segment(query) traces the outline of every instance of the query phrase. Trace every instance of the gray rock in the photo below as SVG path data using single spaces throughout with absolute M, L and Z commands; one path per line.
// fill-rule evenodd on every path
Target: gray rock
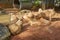
M 10 33 L 7 27 L 4 25 L 0 23 L 0 40 L 3 40 L 8 39 L 6 38 L 10 36 Z

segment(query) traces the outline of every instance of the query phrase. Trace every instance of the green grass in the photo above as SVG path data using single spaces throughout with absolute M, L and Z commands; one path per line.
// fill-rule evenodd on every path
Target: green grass
M 0 23 L 9 23 L 10 21 L 10 16 L 6 14 L 7 15 L 0 15 Z

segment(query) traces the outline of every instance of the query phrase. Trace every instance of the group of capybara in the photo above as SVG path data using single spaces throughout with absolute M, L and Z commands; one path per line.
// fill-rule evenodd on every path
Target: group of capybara
M 11 13 L 11 24 L 9 24 L 9 26 L 10 32 L 15 36 L 11 36 L 11 38 L 9 39 L 14 40 L 60 40 L 59 37 L 60 39 L 60 30 L 59 32 L 60 28 L 60 24 L 59 26 L 60 22 L 60 21 L 56 21 L 52 22 L 51 19 L 52 21 L 52 16 L 56 15 L 55 14 L 54 10 L 50 9 L 46 10 L 39 9 L 39 11 L 37 12 L 30 12 L 32 11 L 28 12 L 24 11 L 25 12 L 19 12 L 15 14 Z M 18 15 L 18 13 L 19 13 L 19 14 Z M 16 34 L 17 34 L 17 35 L 16 36 Z

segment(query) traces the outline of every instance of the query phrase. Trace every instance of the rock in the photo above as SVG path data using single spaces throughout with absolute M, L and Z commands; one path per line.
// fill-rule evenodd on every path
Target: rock
M 21 32 L 21 24 L 20 27 L 18 23 L 18 25 L 16 24 L 11 24 L 10 26 L 9 24 L 9 29 L 12 34 L 15 35 Z
M 8 39 L 6 38 L 10 36 L 10 33 L 7 27 L 4 25 L 0 23 L 0 40 L 3 40 Z

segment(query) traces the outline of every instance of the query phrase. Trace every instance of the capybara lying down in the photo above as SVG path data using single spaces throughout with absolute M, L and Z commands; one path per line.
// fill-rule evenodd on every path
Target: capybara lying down
M 11 40 L 60 40 L 60 22 L 59 21 L 57 22 L 52 22 L 52 24 L 50 25 L 43 25 L 39 26 L 35 25 L 25 28 L 27 29 L 21 33 L 17 35 L 12 37 Z

